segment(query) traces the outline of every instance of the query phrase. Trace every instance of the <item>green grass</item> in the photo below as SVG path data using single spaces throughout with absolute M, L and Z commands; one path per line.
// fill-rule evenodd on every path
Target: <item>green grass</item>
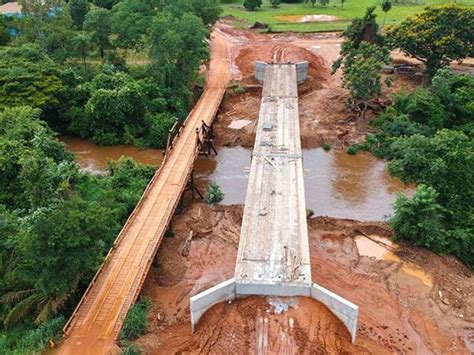
M 367 7 L 372 6 L 377 6 L 376 12 L 378 16 L 379 23 L 381 23 L 383 18 L 383 13 L 380 7 L 381 0 L 345 0 L 344 9 L 341 9 L 340 0 L 331 0 L 328 6 L 317 5 L 313 7 L 309 4 L 302 3 L 296 4 L 283 4 L 278 8 L 271 8 L 269 0 L 263 0 L 263 6 L 259 9 L 252 12 L 247 10 L 242 6 L 243 0 L 237 0 L 229 4 L 222 4 L 224 11 L 223 16 L 230 15 L 245 21 L 245 25 L 253 24 L 256 21 L 264 22 L 271 25 L 273 31 L 284 31 L 307 32 L 338 30 L 344 30 L 353 18 L 363 16 Z M 403 5 L 392 4 L 394 5 L 387 15 L 386 25 L 398 23 L 407 17 L 423 10 L 423 8 L 429 5 L 437 5 L 454 3 L 454 0 L 405 0 Z M 334 22 L 306 23 L 293 23 L 280 20 L 275 17 L 279 16 L 300 15 L 310 15 L 312 14 L 324 14 L 338 17 L 341 20 Z M 474 6 L 474 0 L 457 0 L 458 4 Z

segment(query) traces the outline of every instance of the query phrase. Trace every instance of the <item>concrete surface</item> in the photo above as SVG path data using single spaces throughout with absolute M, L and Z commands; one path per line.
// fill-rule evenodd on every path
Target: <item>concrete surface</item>
M 252 160 L 246 197 L 234 278 L 192 297 L 190 301 L 191 320 L 193 331 L 203 313 L 217 303 L 251 295 L 270 296 L 300 296 L 312 298 L 324 304 L 347 328 L 354 343 L 357 331 L 358 307 L 334 293 L 312 282 L 309 252 L 307 223 L 299 122 L 297 82 L 306 80 L 308 63 L 304 62 L 296 64 L 267 64 L 257 61 L 255 76 L 259 81 L 264 70 L 264 84 Z
M 236 285 L 235 280 L 236 279 L 232 278 L 213 287 L 190 298 L 191 320 L 192 331 L 194 332 L 195 327 L 203 314 L 209 309 L 216 304 L 221 302 L 234 300 L 236 297 Z

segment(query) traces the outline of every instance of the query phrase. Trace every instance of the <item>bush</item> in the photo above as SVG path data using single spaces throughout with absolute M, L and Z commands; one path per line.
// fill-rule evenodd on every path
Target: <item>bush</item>
M 323 144 L 323 148 L 325 151 L 329 151 L 331 148 L 329 144 L 328 143 L 324 143 L 326 144 Z
M 207 186 L 206 201 L 209 205 L 210 204 L 218 203 L 222 201 L 224 197 L 224 193 L 222 192 L 220 188 L 215 182 L 212 182 Z
M 354 146 L 349 146 L 346 151 L 347 153 L 347 154 L 351 155 L 355 155 L 356 154 L 358 150 L 357 147 L 353 145 Z
M 122 346 L 122 354 L 125 355 L 138 355 L 142 354 L 142 352 L 140 348 L 132 344 L 128 343 L 125 344 L 127 345 Z
M 394 240 L 406 240 L 417 246 L 425 247 L 438 252 L 446 252 L 446 235 L 443 224 L 443 208 L 437 203 L 438 193 L 432 188 L 426 185 L 422 184 L 417 187 L 414 197 L 410 198 L 400 194 L 394 204 L 395 215 L 389 222 L 394 231 Z
M 244 0 L 244 2 L 243 4 L 246 9 L 250 11 L 254 11 L 255 9 L 260 7 L 262 4 L 262 0 Z
M 127 340 L 133 340 L 144 334 L 146 332 L 148 325 L 147 315 L 148 313 L 150 302 L 148 299 L 144 299 L 137 302 L 129 311 L 125 320 L 124 325 L 120 334 L 121 341 L 126 343 Z

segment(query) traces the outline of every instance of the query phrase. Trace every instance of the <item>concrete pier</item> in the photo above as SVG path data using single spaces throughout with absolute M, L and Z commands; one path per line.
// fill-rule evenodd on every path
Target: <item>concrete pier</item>
M 263 79 L 263 91 L 250 172 L 234 278 L 218 285 L 191 298 L 191 317 L 193 330 L 202 314 L 216 303 L 250 295 L 275 296 L 302 296 L 312 298 L 322 303 L 342 321 L 349 331 L 354 343 L 357 330 L 358 307 L 345 299 L 312 282 L 309 249 L 304 184 L 304 176 L 300 138 L 297 83 L 303 81 L 307 74 L 307 63 L 289 64 L 269 64 L 257 62 L 255 75 L 258 81 Z

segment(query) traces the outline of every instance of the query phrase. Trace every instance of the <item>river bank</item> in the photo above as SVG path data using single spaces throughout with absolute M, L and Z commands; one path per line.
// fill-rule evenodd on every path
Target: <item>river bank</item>
M 386 252 L 397 256 L 398 260 L 367 255 L 368 251 L 377 252 L 377 247 L 358 246 L 360 238 L 377 238 L 389 245 L 390 230 L 384 222 L 364 222 L 324 217 L 310 218 L 308 222 L 312 270 L 314 281 L 360 305 L 360 317 L 358 338 L 355 345 L 351 344 L 349 335 L 339 320 L 320 304 L 304 298 L 276 300 L 290 305 L 289 310 L 276 315 L 268 299 L 255 297 L 238 300 L 230 304 L 218 304 L 203 316 L 194 334 L 190 333 L 189 297 L 231 277 L 234 270 L 243 210 L 243 206 L 212 206 L 195 202 L 173 220 L 174 237 L 164 239 L 156 258 L 157 265 L 148 275 L 142 294 L 154 302 L 148 317 L 149 323 L 148 333 L 135 342 L 147 354 L 170 353 L 258 353 L 259 337 L 266 337 L 266 353 L 323 353 L 390 354 L 394 353 L 419 354 L 437 353 L 454 354 L 469 354 L 466 344 L 472 336 L 471 324 L 474 319 L 471 292 L 474 282 L 470 272 L 455 258 L 441 257 L 423 249 L 401 245 L 395 250 L 386 246 Z M 191 229 L 194 233 L 188 255 L 183 257 L 182 249 Z
M 333 149 L 328 153 L 316 148 L 327 142 L 334 148 L 352 144 L 362 139 L 369 128 L 369 120 L 352 120 L 344 106 L 345 93 L 336 77 L 329 77 L 329 63 L 339 50 L 340 39 L 325 35 L 264 35 L 224 26 L 219 30 L 232 45 L 230 61 L 234 80 L 246 88 L 243 94 L 230 93 L 224 103 L 215 128 L 219 156 L 198 160 L 195 166 L 196 178 L 202 190 L 208 181 L 217 181 L 226 194 L 222 205 L 209 206 L 197 201 L 188 202 L 182 214 L 176 215 L 173 220 L 174 237 L 164 239 L 158 252 L 155 265 L 148 276 L 142 294 L 152 300 L 148 332 L 135 342 L 147 354 L 170 353 L 311 353 L 427 354 L 431 353 L 468 354 L 474 350 L 474 302 L 472 273 L 455 258 L 438 256 L 426 250 L 405 245 L 394 245 L 387 239 L 392 235 L 388 225 L 380 220 L 390 212 L 396 192 L 410 192 L 399 181 L 388 176 L 383 162 L 363 152 L 350 157 L 342 150 Z M 320 304 L 306 299 L 275 300 L 290 305 L 289 311 L 275 315 L 268 299 L 253 297 L 215 306 L 204 315 L 194 335 L 190 333 L 189 297 L 231 277 L 234 271 L 251 150 L 244 148 L 253 146 L 253 130 L 259 107 L 259 89 L 251 79 L 251 70 L 241 66 L 256 59 L 293 60 L 301 55 L 312 60 L 310 81 L 301 89 L 300 110 L 303 147 L 307 148 L 304 160 L 307 207 L 314 209 L 316 217 L 308 220 L 311 260 L 314 281 L 361 306 L 358 340 L 354 346 L 340 322 Z M 183 250 L 192 229 L 193 236 L 187 257 Z M 402 77 L 394 86 L 400 88 L 406 83 Z

